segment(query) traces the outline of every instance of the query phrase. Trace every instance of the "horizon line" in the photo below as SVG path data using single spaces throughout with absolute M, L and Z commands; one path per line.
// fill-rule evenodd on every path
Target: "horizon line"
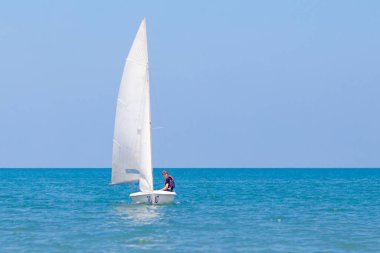
M 205 169 L 380 169 L 380 167 L 156 167 L 152 169 L 166 169 L 168 170 L 173 169 Z M 2 169 L 113 169 L 110 167 L 0 167 L 0 171 Z

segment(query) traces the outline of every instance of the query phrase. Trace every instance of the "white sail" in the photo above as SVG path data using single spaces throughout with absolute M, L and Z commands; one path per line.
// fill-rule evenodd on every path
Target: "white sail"
M 120 86 L 117 102 L 115 125 L 113 143 L 112 170 L 112 184 L 118 184 L 138 181 L 140 190 L 144 192 L 153 190 L 153 183 L 151 153 L 150 105 L 149 86 L 148 60 L 146 27 L 145 18 L 140 26 L 126 61 Z

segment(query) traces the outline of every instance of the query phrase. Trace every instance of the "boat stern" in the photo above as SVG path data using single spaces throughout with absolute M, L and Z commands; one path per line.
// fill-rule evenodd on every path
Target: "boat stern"
M 150 204 L 154 205 L 157 204 L 168 204 L 173 202 L 176 195 L 176 193 L 174 192 L 165 191 L 157 190 L 158 191 L 148 192 L 139 192 L 133 193 L 129 195 L 133 202 L 133 203 L 138 204 Z

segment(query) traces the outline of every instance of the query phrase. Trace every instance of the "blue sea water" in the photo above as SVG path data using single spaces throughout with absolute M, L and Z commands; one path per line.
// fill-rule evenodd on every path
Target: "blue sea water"
M 111 169 L 0 169 L 0 252 L 222 252 L 380 252 L 380 170 L 376 169 L 169 169 L 170 174 L 175 178 L 178 196 L 174 204 L 159 206 L 133 205 L 127 195 L 138 187 L 125 185 L 109 186 Z M 160 188 L 163 184 L 159 169 L 155 169 L 155 188 Z

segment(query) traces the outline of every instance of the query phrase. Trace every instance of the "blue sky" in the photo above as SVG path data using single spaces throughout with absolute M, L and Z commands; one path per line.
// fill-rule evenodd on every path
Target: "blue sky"
M 0 167 L 110 167 L 116 99 L 124 62 L 140 22 L 146 15 L 148 32 L 153 128 L 153 167 L 380 167 L 380 99 L 380 12 L 380 1 L 318 1 L 314 0 L 270 1 L 44 1 L 31 1 L 1 1 L 0 7 Z

